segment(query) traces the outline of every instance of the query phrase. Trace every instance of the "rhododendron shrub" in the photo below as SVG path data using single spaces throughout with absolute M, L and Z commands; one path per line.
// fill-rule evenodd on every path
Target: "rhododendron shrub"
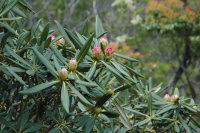
M 199 116 L 199 109 L 193 99 L 187 98 L 180 96 L 178 89 L 172 88 L 168 96 L 172 96 L 171 100 L 167 100 L 165 95 L 164 100 L 160 94 L 168 87 L 161 87 L 161 84 L 157 86 L 152 83 L 152 79 L 145 81 L 145 77 L 138 72 L 133 68 L 119 62 L 117 58 L 123 58 L 130 62 L 138 62 L 137 60 L 123 55 L 119 53 L 115 53 L 113 48 L 109 46 L 104 47 L 104 42 L 99 40 L 107 33 L 102 30 L 100 19 L 96 17 L 95 33 L 88 34 L 88 21 L 86 20 L 80 33 L 73 34 L 67 29 L 62 27 L 59 22 L 55 20 L 55 24 L 61 36 L 56 37 L 53 36 L 48 23 L 43 28 L 40 19 L 33 29 L 19 29 L 20 25 L 19 21 L 25 15 L 20 12 L 16 12 L 16 6 L 22 5 L 31 11 L 30 5 L 23 1 L 13 0 L 10 1 L 1 1 L 0 5 L 4 9 L 0 11 L 0 17 L 1 30 L 0 37 L 2 38 L 0 56 L 1 63 L 0 68 L 0 103 L 0 120 L 2 133 L 17 132 L 48 132 L 52 133 L 63 132 L 75 132 L 79 133 L 102 132 L 165 132 L 173 131 L 180 132 L 193 132 L 198 130 L 199 124 L 195 121 L 194 116 Z M 13 18 L 6 18 L 12 14 Z M 112 85 L 117 83 L 117 87 Z M 18 33 L 15 32 L 18 28 Z

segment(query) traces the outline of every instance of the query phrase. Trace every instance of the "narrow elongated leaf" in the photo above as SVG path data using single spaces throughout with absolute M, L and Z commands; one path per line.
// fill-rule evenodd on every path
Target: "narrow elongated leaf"
M 15 20 L 19 20 L 23 18 L 21 17 L 11 17 L 7 18 L 0 18 L 1 21 L 6 21 Z
M 41 84 L 33 87 L 29 89 L 23 90 L 18 93 L 22 94 L 32 94 L 38 92 L 47 88 L 60 82 L 60 80 L 56 80 L 58 81 L 53 81 Z
M 6 28 L 10 33 L 11 31 L 11 33 L 16 35 L 16 34 L 15 30 L 8 25 L 2 22 L 0 22 L 0 24 L 1 26 Z
M 55 56 L 53 56 L 54 64 L 58 72 L 60 72 L 61 68 Z
M 66 32 L 69 38 L 75 46 L 79 49 L 81 49 L 82 45 L 82 44 L 77 37 L 73 34 L 67 29 L 65 29 Z
M 125 56 L 117 53 L 114 53 L 114 55 L 119 57 L 123 58 L 132 62 L 138 62 L 138 60 Z
M 100 20 L 99 19 L 98 14 L 96 17 L 95 27 L 96 37 L 100 36 L 103 32 Z
M 120 86 L 114 89 L 114 91 L 115 93 L 121 91 L 125 90 L 131 87 L 132 84 L 132 86 L 136 84 L 137 83 L 131 83 L 131 85 L 126 85 L 128 84 Z
M 1 10 L 6 0 L 1 0 L 0 7 Z
M 38 58 L 39 60 L 40 58 L 40 60 L 52 74 L 53 76 L 57 78 L 58 77 L 58 73 L 56 71 L 53 67 L 43 55 L 34 48 L 32 48 L 35 54 Z
M 96 115 L 95 115 L 88 121 L 87 122 L 84 126 L 84 128 L 83 133 L 90 133 L 91 132 L 93 128 L 95 123 Z
M 10 123 L 11 122 L 6 121 L 4 118 L 0 117 L 0 122 L 6 126 L 12 129 L 16 132 L 16 131 Z
M 77 89 L 73 87 L 75 86 L 72 86 L 69 82 L 68 84 L 71 89 L 79 98 L 81 100 L 85 103 L 92 106 L 92 105 L 80 92 L 76 90 Z
M 41 46 L 42 42 L 46 40 L 49 32 L 49 24 L 48 22 L 42 32 L 40 40 L 40 44 Z
M 120 113 L 108 111 L 104 111 L 106 112 L 100 112 L 110 118 L 115 118 L 120 116 Z
M 81 30 L 80 34 L 86 36 L 87 38 L 88 30 L 88 18 L 87 18 L 84 23 Z
M 20 10 L 16 7 L 13 7 L 12 10 L 14 13 L 24 18 L 27 18 L 25 14 Z
M 185 129 L 186 129 L 187 133 L 191 133 L 191 131 L 189 127 L 185 121 L 183 119 L 180 114 L 178 116 L 180 121 Z
M 94 35 L 93 33 L 90 37 L 81 49 L 77 57 L 77 60 L 78 64 L 83 60 L 89 49 L 93 40 Z
M 61 54 L 57 49 L 57 48 L 54 47 L 53 44 L 50 44 L 49 46 L 50 48 L 59 60 L 66 65 L 67 65 L 67 63 L 64 58 Z
M 3 9 L 3 10 L 0 15 L 1 16 L 2 16 L 9 11 L 16 5 L 19 0 L 13 0 L 10 4 L 9 2 L 9 6 Z
M 138 126 L 142 126 L 148 123 L 149 121 L 150 123 L 150 119 L 146 119 L 142 121 L 135 124 L 134 127 Z
M 106 94 L 102 96 L 97 102 L 95 106 L 95 107 L 99 107 L 103 106 L 104 103 L 108 100 L 109 100 L 109 98 L 113 95 L 111 94 Z
M 152 97 L 151 92 L 148 98 L 148 109 L 151 117 L 152 115 Z
M 90 80 L 92 77 L 93 77 L 96 70 L 96 63 L 98 62 L 95 62 L 90 69 L 86 75 Z
M 63 107 L 68 114 L 69 112 L 69 107 L 70 103 L 69 100 L 69 96 L 67 88 L 65 82 L 63 82 L 61 93 L 61 102 Z
M 65 40 L 69 43 L 72 48 L 75 48 L 74 44 L 72 42 L 69 38 L 67 34 L 63 28 L 58 21 L 54 20 L 57 26 L 59 31 L 63 36 Z
M 7 66 L 7 70 L 18 80 L 21 84 L 25 85 L 25 83 L 13 70 L 8 67 Z
M 34 125 L 24 131 L 24 133 L 31 133 L 36 132 L 40 130 L 41 130 L 41 128 L 45 127 L 43 125 L 35 124 Z
M 134 113 L 147 117 L 147 115 L 140 112 L 136 110 L 131 109 L 127 107 L 123 108 Z
M 31 32 L 30 31 L 26 31 L 22 33 L 19 37 L 17 43 L 17 49 L 18 51 L 21 45 L 24 41 L 29 35 Z
M 45 111 L 49 118 L 54 121 L 54 122 L 59 123 L 56 118 L 51 111 L 47 108 L 46 107 Z
M 103 82 L 102 86 L 105 87 L 106 87 L 106 86 L 110 80 L 111 76 L 111 72 L 109 71 L 107 74 L 106 78 Z
M 123 123 L 126 127 L 130 129 L 131 127 L 131 125 L 126 115 L 119 105 L 116 101 L 113 101 L 113 103 L 117 111 L 118 112 L 122 115 L 120 115 L 121 117 L 119 118 L 121 118 Z
M 23 59 L 18 55 L 12 51 L 11 51 L 9 46 L 7 44 L 5 47 L 7 52 L 15 58 L 15 59 L 28 66 L 31 68 L 31 66 Z
M 24 127 L 25 125 L 28 121 L 29 116 L 29 112 L 27 110 L 22 116 L 21 120 L 20 121 L 20 132 Z
M 76 83 L 89 87 L 96 87 L 99 86 L 95 83 L 87 82 L 80 80 L 75 80 Z

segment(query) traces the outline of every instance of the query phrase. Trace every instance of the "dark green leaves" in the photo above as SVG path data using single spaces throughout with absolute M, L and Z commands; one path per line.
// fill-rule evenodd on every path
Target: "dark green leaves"
M 106 111 L 104 112 L 100 112 L 110 118 L 115 118 L 120 116 L 120 114 L 116 112 Z
M 96 107 L 100 107 L 113 95 L 111 94 L 105 94 L 107 95 L 103 95 L 97 102 L 95 106 Z
M 86 37 L 87 37 L 88 31 L 88 18 L 87 18 L 84 23 L 81 30 L 80 34 L 85 36 Z
M 63 107 L 68 114 L 69 112 L 69 107 L 70 103 L 69 100 L 69 96 L 67 88 L 65 82 L 63 82 L 61 93 L 61 102 Z
M 46 40 L 49 32 L 49 24 L 48 22 L 42 32 L 40 40 L 40 44 L 41 46 L 42 42 Z
M 101 23 L 98 16 L 96 16 L 95 29 L 96 33 L 96 37 L 100 36 L 103 32 L 102 28 Z
M 89 49 L 93 40 L 94 35 L 93 33 L 90 37 L 81 49 L 77 57 L 77 60 L 78 64 L 83 60 Z
M 22 94 L 32 94 L 38 92 L 47 88 L 53 85 L 58 83 L 59 81 L 58 79 L 57 81 L 53 81 L 41 84 L 33 87 L 29 89 L 23 90 L 18 93 Z
M 128 57 L 125 56 L 117 53 L 114 53 L 114 55 L 119 57 L 123 58 L 132 62 L 138 62 L 138 60 Z
M 3 10 L 0 15 L 1 16 L 5 14 L 9 11 L 16 5 L 19 0 L 14 0 L 8 4 L 10 5 L 8 6 L 6 6 Z

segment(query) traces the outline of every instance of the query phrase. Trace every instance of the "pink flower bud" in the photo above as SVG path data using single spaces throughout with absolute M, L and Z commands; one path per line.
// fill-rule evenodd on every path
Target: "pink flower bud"
M 96 46 L 92 49 L 92 58 L 97 59 L 98 60 L 102 58 L 103 54 L 103 52 L 102 52 L 100 47 L 98 45 Z
M 197 106 L 193 106 L 193 108 L 194 110 L 198 111 L 198 110 Z
M 60 45 L 61 44 L 65 44 L 65 40 L 63 38 L 59 40 Z
M 68 76 L 68 71 L 64 68 L 62 68 L 59 73 L 59 78 L 62 80 L 66 80 Z
M 109 60 L 113 58 L 112 57 L 114 56 L 114 51 L 112 47 L 110 46 L 106 47 L 106 49 L 104 51 L 106 57 L 105 58 Z
M 170 97 L 169 94 L 167 94 L 162 98 L 166 101 L 169 102 L 170 101 Z
M 177 101 L 176 100 L 178 97 L 178 95 L 173 95 L 171 98 L 171 102 Z
M 106 37 L 102 37 L 99 42 L 100 46 L 102 42 L 102 44 L 104 49 L 108 46 L 108 42 Z
M 51 35 L 50 35 L 53 41 L 54 38 L 55 40 L 55 36 Z
M 76 59 L 71 59 L 68 64 L 69 66 L 69 70 L 73 71 L 76 70 L 77 66 L 77 62 Z

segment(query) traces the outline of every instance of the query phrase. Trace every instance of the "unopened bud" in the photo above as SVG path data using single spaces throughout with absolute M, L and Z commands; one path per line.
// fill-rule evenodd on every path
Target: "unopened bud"
M 162 98 L 166 101 L 169 102 L 170 101 L 170 97 L 169 94 L 167 94 Z
M 76 70 L 77 66 L 77 62 L 76 59 L 71 59 L 68 64 L 69 66 L 69 70 L 73 71 Z
M 112 89 L 108 89 L 107 92 L 107 94 L 112 94 L 112 97 L 114 95 L 114 91 Z
M 55 40 L 55 36 L 51 35 L 50 35 L 53 41 L 54 38 Z
M 66 80 L 68 76 L 68 71 L 64 68 L 62 68 L 59 73 L 59 78 L 62 80 Z
M 100 46 L 102 42 L 102 44 L 104 49 L 108 46 L 108 42 L 106 37 L 102 37 L 99 42 Z
M 62 37 L 59 41 L 60 44 L 65 44 L 65 41 Z
M 178 95 L 173 95 L 171 98 L 171 102 L 177 101 L 176 100 L 178 97 Z
M 92 49 L 92 58 L 97 59 L 98 60 L 102 58 L 103 54 L 103 52 L 102 52 L 100 47 L 98 45 L 96 46 Z
M 112 59 L 113 55 L 114 57 L 114 51 L 112 47 L 110 46 L 106 47 L 106 49 L 104 50 L 105 56 L 105 58 L 109 60 Z
M 99 107 L 100 108 L 95 108 L 94 111 L 96 114 L 100 114 L 101 112 L 101 108 Z
M 193 106 L 193 108 L 194 110 L 198 111 L 198 110 L 197 106 Z

